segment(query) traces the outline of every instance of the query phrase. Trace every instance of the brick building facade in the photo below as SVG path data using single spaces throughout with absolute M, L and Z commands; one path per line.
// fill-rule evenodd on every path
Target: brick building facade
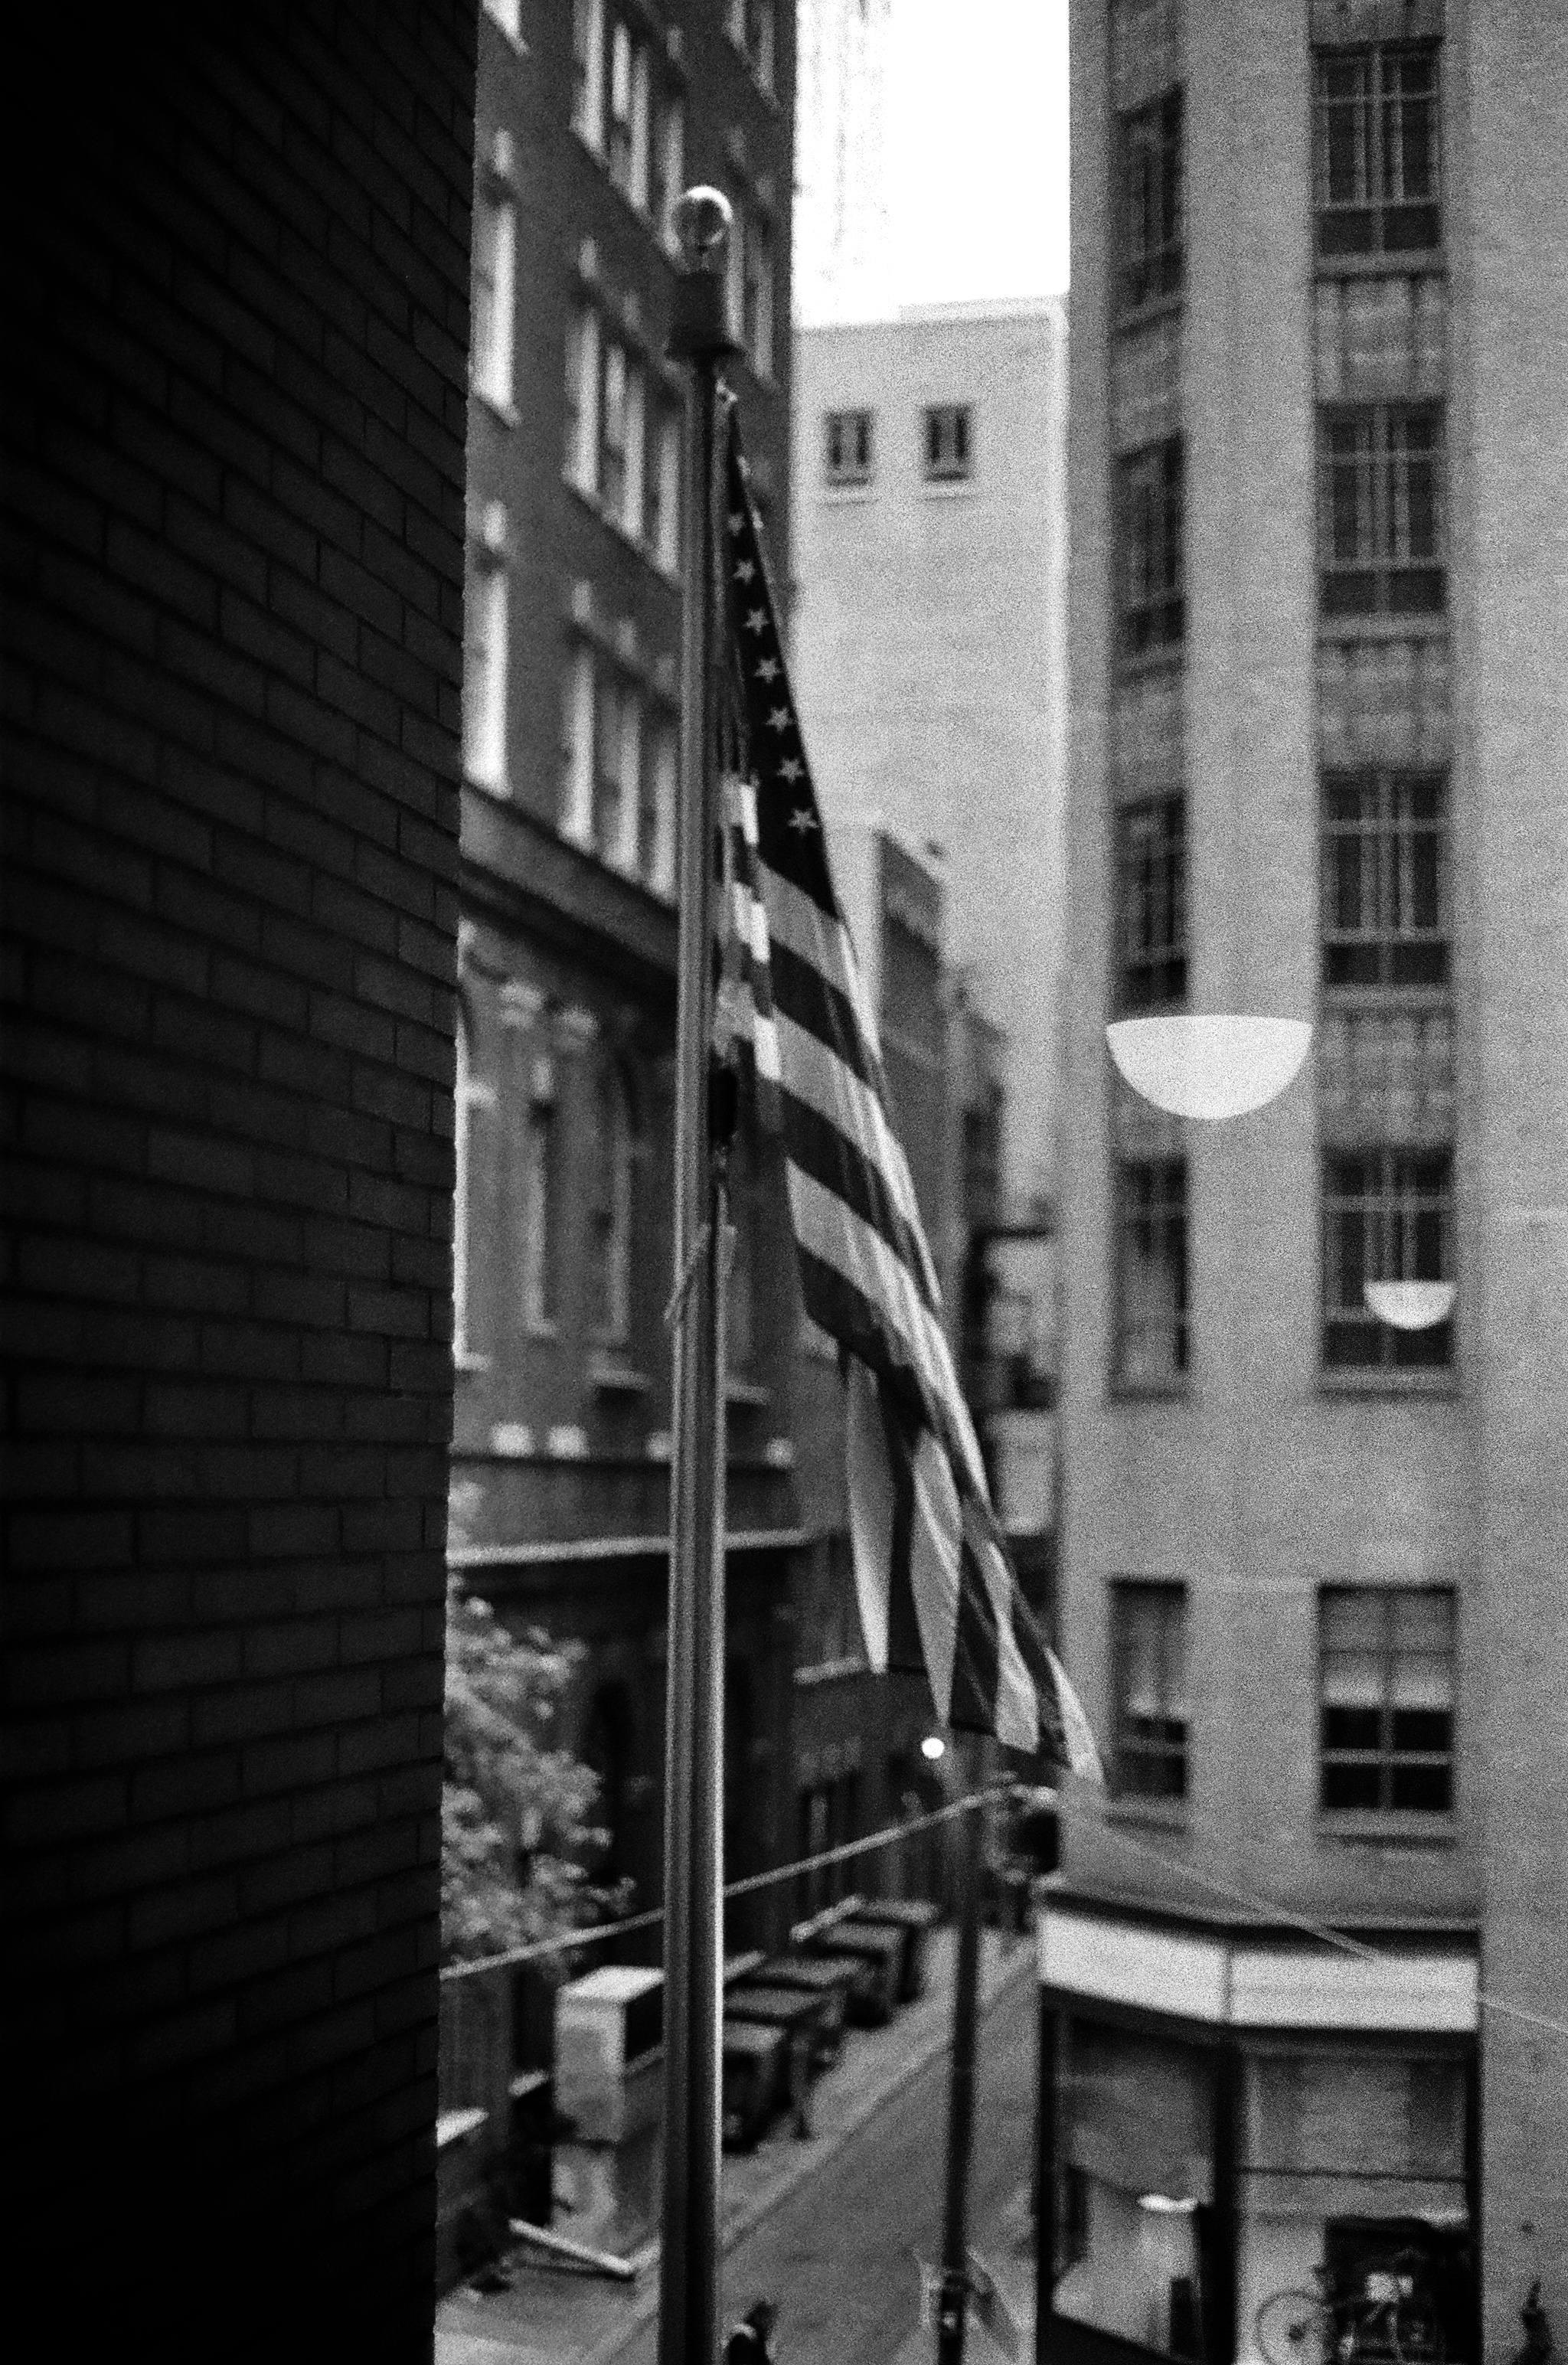
M 474 28 L 471 5 L 349 5 L 34 22 L 6 84 L 6 1261 L 7 2202 L 17 2306 L 72 2353 L 428 2359 L 431 2345 L 443 1545 L 451 1395 L 449 1228 Z

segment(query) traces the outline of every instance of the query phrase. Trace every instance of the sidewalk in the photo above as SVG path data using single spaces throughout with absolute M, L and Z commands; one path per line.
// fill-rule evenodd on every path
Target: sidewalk
M 724 2156 L 722 2243 L 727 2251 L 857 2134 L 885 2103 L 921 2073 L 949 2041 L 955 1934 L 950 1929 L 933 1933 L 927 1991 L 882 2029 L 848 2031 L 840 2060 L 816 2081 L 812 2093 L 812 2136 L 801 2141 L 782 2124 L 750 2155 Z M 657 2244 L 640 2254 L 635 2283 L 625 2285 L 544 2260 L 522 2245 L 506 2261 L 513 2279 L 511 2290 L 482 2296 L 461 2286 L 439 2303 L 436 2320 L 435 2365 L 609 2365 L 633 2336 L 657 2313 Z M 1001 1991 L 1033 1972 L 1035 1952 L 1027 1938 L 984 1933 L 980 1985 L 982 2012 Z

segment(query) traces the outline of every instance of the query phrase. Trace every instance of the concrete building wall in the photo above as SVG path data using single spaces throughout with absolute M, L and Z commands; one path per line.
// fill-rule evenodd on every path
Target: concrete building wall
M 828 820 L 883 821 L 917 846 L 933 840 L 942 848 L 949 958 L 970 971 L 980 1006 L 1008 1031 L 1009 1188 L 1021 1194 L 1047 1183 L 1053 1152 L 1056 981 L 1060 955 L 1065 551 L 1063 454 L 1066 326 L 1064 305 L 1051 298 L 1034 305 L 949 308 L 799 334 L 794 417 L 795 547 L 794 670 L 815 779 Z M 972 473 L 963 481 L 928 483 L 923 472 L 923 414 L 927 404 L 969 402 L 975 435 Z M 861 408 L 874 413 L 875 469 L 863 484 L 824 482 L 824 415 Z
M 61 2344 L 192 2356 L 431 2355 L 445 1456 L 450 1418 L 451 1098 L 474 9 L 431 3 L 211 15 L 158 6 L 111 25 L 40 21 L 7 95 L 7 599 L 6 1664 L 11 1984 L 7 2225 L 32 2298 L 57 2314 Z

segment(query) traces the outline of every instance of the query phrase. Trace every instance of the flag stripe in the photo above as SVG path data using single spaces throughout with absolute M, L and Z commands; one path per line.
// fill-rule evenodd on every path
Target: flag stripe
M 919 1248 L 894 1200 L 884 1171 L 858 1143 L 853 1141 L 835 1119 L 800 1096 L 791 1087 L 800 1080 L 793 1064 L 781 1094 L 784 1139 L 789 1156 L 804 1174 L 841 1198 L 854 1215 L 877 1232 L 900 1261 L 918 1290 L 922 1276 Z M 920 1289 L 928 1313 L 936 1313 L 926 1292 Z
M 906 1161 L 889 1124 L 882 1102 L 814 1037 L 785 1016 L 776 1022 L 781 1037 L 786 1039 L 790 1087 L 796 1098 L 840 1128 L 865 1157 L 878 1166 L 913 1252 L 918 1280 L 934 1308 L 939 1304 L 940 1291 L 919 1226 L 919 1214 Z
M 875 1091 L 879 1083 L 879 1063 L 867 1056 L 867 1046 L 851 1004 L 836 986 L 823 975 L 822 971 L 775 936 L 771 939 L 774 1009 L 810 1033 L 846 1065 L 857 1080 Z

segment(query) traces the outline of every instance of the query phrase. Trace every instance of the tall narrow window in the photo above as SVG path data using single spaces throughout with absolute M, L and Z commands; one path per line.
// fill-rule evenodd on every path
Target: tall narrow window
M 649 53 L 645 43 L 638 41 L 633 50 L 630 159 L 627 192 L 639 211 L 647 211 L 650 193 L 651 95 Z
M 1322 866 L 1323 982 L 1329 987 L 1442 987 L 1449 981 L 1446 781 L 1440 774 L 1333 773 L 1323 779 Z
M 557 1231 L 556 1115 L 554 1062 L 542 1053 L 532 1060 L 525 1117 L 522 1269 L 522 1307 L 525 1328 L 536 1334 L 550 1334 L 556 1322 Z
M 631 871 L 636 864 L 640 770 L 641 712 L 639 697 L 632 685 L 606 668 L 600 670 L 598 687 L 594 759 L 593 846 L 603 860 Z
M 1380 1321 L 1366 1301 L 1366 1283 L 1380 1281 L 1442 1282 L 1451 1278 L 1451 1151 L 1383 1149 L 1325 1155 L 1323 1170 L 1323 1363 L 1329 1370 L 1374 1372 L 1445 1367 L 1452 1358 L 1451 1321 L 1416 1330 L 1396 1329 Z
M 929 481 L 961 480 L 971 475 L 973 463 L 972 413 L 969 404 L 950 403 L 927 407 L 924 413 L 923 461 L 924 477 Z
M 831 485 L 869 483 L 874 472 L 873 414 L 869 408 L 827 412 L 824 416 L 824 478 Z
M 1119 1581 L 1112 1586 L 1112 1639 L 1115 1706 L 1114 1786 L 1119 1797 L 1181 1801 L 1187 1796 L 1188 1709 L 1185 1642 L 1186 1588 L 1179 1584 Z
M 473 379 L 482 397 L 505 410 L 512 404 L 515 271 L 515 211 L 510 202 L 482 196 L 476 206 L 474 230 L 474 277 Z
M 1376 613 L 1438 614 L 1444 608 L 1442 411 L 1437 405 L 1370 405 L 1322 412 L 1319 433 L 1319 541 L 1321 608 L 1327 617 Z
M 650 163 L 649 214 L 667 251 L 677 251 L 673 219 L 674 202 L 682 190 L 684 168 L 684 103 L 678 94 L 666 94 L 656 106 Z
M 680 421 L 678 414 L 667 405 L 656 399 L 648 405 L 645 443 L 646 452 L 644 488 L 644 539 L 650 554 L 664 571 L 674 574 L 678 565 L 678 533 L 680 449 Z
M 735 225 L 743 259 L 741 339 L 754 368 L 762 375 L 771 375 L 773 365 L 774 284 L 772 231 L 767 220 L 754 209 L 748 209 Z
M 1315 58 L 1315 198 L 1318 252 L 1325 257 L 1435 249 L 1440 241 L 1439 50 L 1435 44 L 1319 51 Z
M 598 312 L 589 305 L 579 306 L 568 325 L 566 345 L 566 444 L 564 462 L 566 477 L 590 498 L 599 488 L 600 332 Z
M 1182 1384 L 1188 1364 L 1188 1308 L 1186 1163 L 1183 1158 L 1125 1160 L 1119 1169 L 1116 1376 L 1120 1384 L 1133 1388 L 1173 1388 Z
M 1450 1812 L 1453 1802 L 1454 1595 L 1447 1588 L 1324 1587 L 1319 1597 L 1320 1682 L 1320 1803 L 1325 1811 Z
M 592 1208 L 594 1333 L 602 1343 L 622 1347 L 629 1339 L 631 1322 L 632 1223 L 634 1147 L 628 1087 L 619 1067 L 608 1066 L 601 1070 L 597 1090 L 594 1196 Z
M 1183 455 L 1180 438 L 1169 438 L 1118 463 L 1119 600 L 1123 656 L 1135 657 L 1181 646 L 1184 636 Z
M 485 1145 L 479 1138 L 479 1125 L 495 1105 L 495 1088 L 476 1074 L 473 1064 L 471 1033 L 465 1014 L 460 1005 L 455 1036 L 454 1249 L 454 1359 L 458 1369 L 484 1369 L 488 1360 L 481 1351 L 482 1331 L 478 1317 L 483 1298 L 475 1267 L 475 1247 L 482 1233 L 475 1222 L 476 1204 L 486 1171 Z
M 603 0 L 574 0 L 572 122 L 574 129 L 597 152 L 602 144 L 604 46 Z
M 558 817 L 562 835 L 579 846 L 588 846 L 593 840 L 595 803 L 595 665 L 592 651 L 580 644 L 570 650 L 563 680 L 562 733 L 562 774 Z
M 606 159 L 612 181 L 628 196 L 632 193 L 633 93 L 633 50 L 631 32 L 626 23 L 617 20 L 612 27 L 610 44 L 609 101 L 606 148 Z
M 1187 987 L 1186 844 L 1184 799 L 1179 795 L 1148 800 L 1126 808 L 1119 814 L 1120 1006 L 1136 1012 L 1186 1000 Z
M 504 791 L 507 781 L 507 734 L 509 628 L 508 577 L 504 564 L 489 552 L 476 555 L 470 572 L 465 613 L 463 701 L 465 771 L 472 780 L 493 790 Z
M 1122 309 L 1130 311 L 1181 291 L 1183 276 L 1183 215 L 1182 93 L 1179 88 L 1122 119 L 1120 129 L 1121 207 L 1120 216 L 1121 257 L 1118 290 Z
M 604 345 L 599 461 L 599 495 L 605 508 L 619 521 L 625 510 L 630 417 L 629 383 L 631 366 L 625 346 L 610 339 Z

